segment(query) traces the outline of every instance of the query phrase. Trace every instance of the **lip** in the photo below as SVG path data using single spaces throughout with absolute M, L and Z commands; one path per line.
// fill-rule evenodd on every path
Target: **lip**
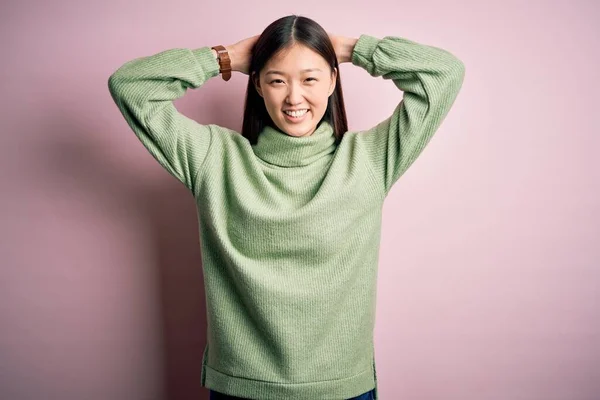
M 310 111 L 309 109 L 303 116 L 299 118 L 295 118 L 289 115 L 282 111 L 283 114 L 286 120 L 293 123 L 298 123 L 303 121 L 307 116 Z

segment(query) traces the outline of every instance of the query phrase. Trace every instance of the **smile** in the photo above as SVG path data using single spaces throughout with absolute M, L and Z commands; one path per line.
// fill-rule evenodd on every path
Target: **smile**
M 303 121 L 307 114 L 308 114 L 309 110 L 305 110 L 301 112 L 294 112 L 295 115 L 291 115 L 284 111 L 283 113 L 285 117 L 288 121 L 294 122 L 298 122 Z

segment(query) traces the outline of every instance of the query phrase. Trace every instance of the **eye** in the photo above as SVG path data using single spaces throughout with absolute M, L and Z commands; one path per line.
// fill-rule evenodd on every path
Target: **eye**
M 284 82 L 280 79 L 277 79 L 270 81 L 270 84 L 282 82 Z M 306 79 L 308 80 L 306 81 L 310 80 L 317 81 L 317 79 L 313 77 L 310 77 Z

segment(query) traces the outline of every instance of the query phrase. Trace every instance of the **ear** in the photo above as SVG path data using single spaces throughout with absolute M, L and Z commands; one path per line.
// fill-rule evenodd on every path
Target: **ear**
M 254 72 L 252 72 L 252 80 L 256 90 L 261 97 L 263 97 L 262 89 L 260 86 L 260 77 Z
M 331 75 L 331 84 L 329 90 L 329 97 L 334 91 L 336 86 L 337 76 L 337 72 L 338 72 L 337 68 L 334 68 Z

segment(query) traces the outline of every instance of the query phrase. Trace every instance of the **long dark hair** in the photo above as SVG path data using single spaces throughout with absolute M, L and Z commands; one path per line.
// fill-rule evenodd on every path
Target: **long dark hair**
M 337 67 L 338 70 L 334 92 L 329 96 L 327 108 L 321 121 L 328 121 L 333 128 L 337 144 L 341 140 L 343 135 L 347 130 L 347 121 L 343 97 L 339 67 L 334 47 L 326 31 L 316 22 L 310 18 L 297 15 L 289 15 L 276 20 L 266 27 L 257 40 L 253 48 L 248 74 L 249 75 L 244 110 L 242 133 L 252 144 L 257 143 L 258 135 L 266 125 L 276 127 L 269 115 L 263 99 L 257 91 L 252 79 L 253 71 L 258 76 L 265 65 L 274 54 L 297 43 L 306 46 L 322 56 L 329 64 L 332 70 Z

